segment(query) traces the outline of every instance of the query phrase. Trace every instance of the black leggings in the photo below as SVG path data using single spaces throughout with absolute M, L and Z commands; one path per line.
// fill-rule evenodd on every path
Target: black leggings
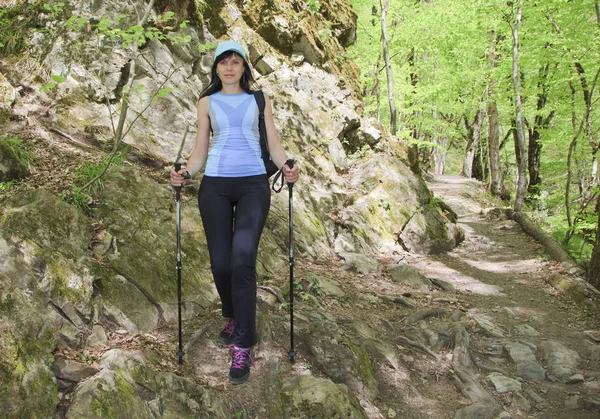
M 222 303 L 222 316 L 235 319 L 235 345 L 242 348 L 248 348 L 256 344 L 256 261 L 260 237 L 270 208 L 270 193 L 267 175 L 254 176 L 230 178 L 204 176 L 198 194 L 198 203 L 207 240 L 213 277 Z

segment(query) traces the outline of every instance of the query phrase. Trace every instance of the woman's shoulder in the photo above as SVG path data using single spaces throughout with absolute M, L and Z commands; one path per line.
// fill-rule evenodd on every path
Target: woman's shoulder
M 197 104 L 198 109 L 208 109 L 210 105 L 210 96 L 204 96 L 200 98 Z

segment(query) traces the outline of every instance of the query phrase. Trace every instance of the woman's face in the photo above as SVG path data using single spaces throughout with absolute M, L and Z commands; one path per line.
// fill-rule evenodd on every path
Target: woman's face
M 238 84 L 244 72 L 244 60 L 238 55 L 234 53 L 230 56 L 218 62 L 216 68 L 218 76 L 224 85 L 234 85 Z

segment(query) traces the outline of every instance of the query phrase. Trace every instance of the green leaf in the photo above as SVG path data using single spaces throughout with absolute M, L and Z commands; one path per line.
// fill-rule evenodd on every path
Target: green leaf
M 174 89 L 169 87 L 170 88 L 164 88 L 158 91 L 157 96 L 161 98 L 163 98 L 169 95 Z
M 65 77 L 58 75 L 52 75 L 51 77 L 56 83 L 60 83 L 65 81 L 66 79 Z
M 108 30 L 112 24 L 112 22 L 105 17 L 102 17 L 97 27 L 100 32 L 104 32 Z
M 56 87 L 56 83 L 54 83 L 50 82 L 40 88 L 40 92 L 47 92 L 51 90 Z

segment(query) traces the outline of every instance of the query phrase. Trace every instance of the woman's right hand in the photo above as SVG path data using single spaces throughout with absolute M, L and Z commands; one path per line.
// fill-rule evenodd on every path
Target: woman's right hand
M 190 177 L 189 173 L 185 167 L 182 167 L 179 171 L 171 170 L 170 174 L 171 184 L 174 187 L 180 187 L 185 185 L 189 183 Z

